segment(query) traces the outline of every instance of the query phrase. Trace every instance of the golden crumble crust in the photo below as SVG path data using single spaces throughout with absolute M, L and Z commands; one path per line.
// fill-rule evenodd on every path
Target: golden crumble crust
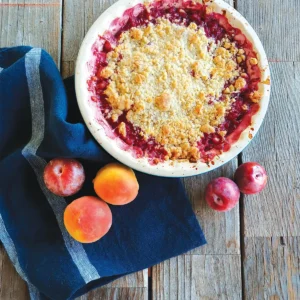
M 126 130 L 126 126 L 124 122 L 121 122 L 118 127 L 118 130 L 120 134 L 124 137 L 126 137 L 127 133 Z
M 261 101 L 262 95 L 259 91 L 254 91 L 256 92 L 251 93 L 250 98 L 251 99 L 253 103 L 259 103 L 260 99 Z
M 168 153 L 166 159 L 187 159 L 194 162 L 201 158 L 196 144 L 204 135 L 216 132 L 216 127 L 222 123 L 234 100 L 234 93 L 246 86 L 246 82 L 237 63 L 247 60 L 244 51 L 238 48 L 227 39 L 217 42 L 213 39 L 206 36 L 203 28 L 199 28 L 194 22 L 187 27 L 173 23 L 160 17 L 155 24 L 150 23 L 144 27 L 134 28 L 122 33 L 117 47 L 107 55 L 109 65 L 102 70 L 101 75 L 109 80 L 109 84 L 104 92 L 112 108 L 111 115 L 112 119 L 115 123 L 122 112 L 126 112 L 126 119 L 141 129 L 144 138 L 154 137 L 157 142 L 162 144 Z M 123 121 L 118 127 L 118 132 L 126 138 L 126 126 Z M 222 137 L 226 136 L 226 131 L 218 132 Z M 257 95 L 253 95 L 252 102 L 256 101 Z M 228 86 L 224 91 L 224 84 L 229 82 Z M 255 64 L 254 60 L 249 59 L 250 64 Z

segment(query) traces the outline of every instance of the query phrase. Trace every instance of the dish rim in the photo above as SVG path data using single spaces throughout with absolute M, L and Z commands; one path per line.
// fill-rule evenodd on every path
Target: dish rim
M 97 19 L 87 33 L 81 45 L 76 63 L 75 76 L 75 87 L 78 105 L 83 118 L 89 130 L 99 144 L 110 154 L 116 159 L 122 163 L 138 171 L 152 175 L 168 177 L 184 177 L 202 174 L 213 170 L 223 165 L 231 160 L 244 150 L 254 138 L 262 124 L 267 111 L 270 98 L 271 85 L 259 84 L 260 90 L 263 96 L 260 102 L 260 109 L 252 118 L 252 123 L 242 133 L 238 141 L 231 145 L 230 150 L 213 159 L 215 165 L 203 163 L 199 161 L 195 163 L 174 161 L 168 161 L 162 162 L 156 165 L 151 165 L 145 157 L 141 158 L 135 158 L 129 151 L 123 150 L 120 146 L 122 143 L 119 138 L 113 138 L 108 136 L 106 131 L 109 125 L 102 124 L 94 117 L 95 107 L 94 110 L 89 100 L 91 96 L 87 88 L 87 79 L 91 76 L 87 66 L 91 58 L 91 50 L 99 35 L 109 28 L 109 26 L 113 20 L 123 15 L 124 11 L 140 3 L 150 2 L 146 0 L 119 0 L 102 13 Z M 231 6 L 222 0 L 215 0 L 206 4 L 212 7 L 213 11 L 220 12 L 225 11 L 230 24 L 235 27 L 240 28 L 247 38 L 251 41 L 259 59 L 259 65 L 262 72 L 262 82 L 270 77 L 270 72 L 269 65 L 265 51 L 259 38 L 254 30 L 244 17 Z M 198 0 L 197 2 L 203 2 Z

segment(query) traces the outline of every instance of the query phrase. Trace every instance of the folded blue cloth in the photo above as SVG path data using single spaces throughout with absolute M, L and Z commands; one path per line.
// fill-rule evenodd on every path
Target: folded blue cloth
M 91 244 L 81 244 L 72 239 L 66 231 L 63 224 L 63 213 L 66 205 L 76 198 L 85 195 L 94 195 L 92 180 L 99 168 L 115 160 L 103 150 L 92 137 L 83 122 L 77 106 L 72 78 L 65 81 L 65 85 L 51 57 L 44 50 L 28 47 L 0 48 L 0 238 L 9 256 L 22 278 L 27 282 L 32 299 L 72 299 L 124 275 L 141 270 L 204 244 L 205 240 L 179 179 L 160 178 L 136 172 L 140 187 L 138 198 L 130 204 L 121 207 L 111 206 L 113 217 L 113 225 L 109 232 L 98 242 Z M 42 177 L 43 170 L 47 162 L 54 157 L 70 157 L 79 159 L 83 163 L 86 173 L 86 181 L 84 187 L 77 195 L 65 199 L 54 195 L 46 189 Z

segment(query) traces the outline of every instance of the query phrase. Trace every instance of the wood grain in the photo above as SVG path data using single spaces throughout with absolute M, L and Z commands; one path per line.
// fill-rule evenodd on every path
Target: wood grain
M 269 176 L 267 188 L 261 194 L 254 196 L 247 196 L 244 203 L 245 235 L 250 237 L 293 236 L 300 236 L 300 216 L 299 183 L 300 166 L 298 162 L 300 157 L 299 148 L 299 134 L 300 122 L 299 118 L 300 112 L 299 100 L 300 84 L 300 63 L 271 63 L 273 87 L 271 98 L 270 107 L 266 121 L 263 125 L 258 137 L 253 142 L 243 153 L 242 157 L 243 161 L 257 161 L 266 167 Z
M 29 296 L 27 286 L 26 284 L 17 273 L 15 269 L 5 251 L 2 245 L 0 247 L 0 300 L 29 300 Z
M 224 0 L 224 2 L 226 2 L 231 5 L 233 6 L 234 4 L 234 0 Z
M 61 38 L 60 40 L 61 28 L 61 19 L 62 5 L 60 4 L 61 0 L 37 0 L 33 1 L 21 0 L 0 0 L 0 4 L 8 4 L 6 5 L 0 5 L 0 47 L 6 47 L 23 45 L 27 45 L 41 47 L 47 50 L 52 56 L 59 67 L 60 60 Z M 33 3 L 37 5 L 30 5 Z
M 235 271 L 240 269 L 241 260 L 239 255 L 184 255 L 172 259 L 158 265 L 153 271 L 153 300 L 189 299 L 193 300 L 202 299 L 218 300 L 227 299 L 236 300 L 241 299 L 241 280 L 240 273 Z
M 75 62 L 73 61 L 62 61 L 61 68 L 61 73 L 64 79 L 65 78 L 69 77 L 73 75 L 74 75 L 75 66 Z
M 119 279 L 112 282 L 105 286 L 105 288 L 148 288 L 148 271 L 146 268 L 145 270 L 138 272 L 122 277 Z
M 288 160 L 282 160 L 279 162 L 266 162 L 258 160 L 261 164 L 265 166 L 269 176 L 269 182 L 267 188 L 261 193 L 257 195 L 245 197 L 244 204 L 245 236 L 250 237 L 261 237 L 300 236 L 300 223 L 299 219 L 300 215 L 300 203 L 299 190 L 297 190 L 297 182 L 299 179 L 295 173 L 299 173 L 299 156 L 298 159 L 292 158 Z
M 101 13 L 117 0 L 87 0 L 89 1 L 81 0 L 64 0 L 64 8 L 63 21 L 64 27 L 62 43 L 62 73 L 63 77 L 67 77 L 74 74 L 76 58 L 82 41 L 86 33 L 91 26 L 94 22 L 101 14 Z
M 271 299 L 296 300 L 300 298 L 300 237 L 276 238 L 272 237 L 266 238 L 260 237 L 262 238 L 245 238 L 245 258 L 244 262 L 245 276 L 245 299 L 253 300 L 254 299 Z
M 258 135 L 248 148 L 243 152 L 242 161 L 257 161 L 266 167 L 269 176 L 267 188 L 259 195 L 244 197 L 242 214 L 244 218 L 243 235 L 243 262 L 244 292 L 245 299 L 290 299 L 295 300 L 300 298 L 300 263 L 299 259 L 300 223 L 300 209 L 299 182 L 300 168 L 299 163 L 300 153 L 299 128 L 300 124 L 299 117 L 300 108 L 298 98 L 300 86 L 299 63 L 300 53 L 298 45 L 300 38 L 300 32 L 297 21 L 299 1 L 264 0 L 244 1 L 239 0 L 237 4 L 238 10 L 242 12 L 261 37 L 270 61 L 272 85 L 271 101 L 266 119 Z
M 106 289 L 101 289 L 92 291 L 89 293 L 76 299 L 77 300 L 107 300 L 105 299 L 114 300 L 148 300 L 148 293 L 147 289 L 141 288 L 104 288 Z
M 286 1 L 278 0 L 254 0 L 250 1 L 240 0 L 237 3 L 237 8 L 246 18 L 256 31 L 258 35 L 262 40 L 268 56 L 271 61 L 300 61 L 300 50 L 299 46 L 300 38 L 300 32 L 298 28 L 299 0 L 293 0 Z

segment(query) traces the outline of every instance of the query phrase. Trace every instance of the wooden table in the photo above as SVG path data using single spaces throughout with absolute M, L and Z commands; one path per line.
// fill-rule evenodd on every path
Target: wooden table
M 250 299 L 284 299 L 295 300 L 300 298 L 300 165 L 299 160 L 300 140 L 299 136 L 300 122 L 300 30 L 299 26 L 300 0 L 226 0 L 243 14 L 253 26 L 262 40 L 269 58 L 272 74 L 272 93 L 270 107 L 263 125 L 258 135 L 248 148 L 240 156 L 215 172 L 183 180 L 188 192 L 195 212 L 207 237 L 208 245 L 155 266 L 150 270 L 145 270 L 118 280 L 105 287 L 91 292 L 79 299 L 120 299 L 124 300 L 141 299 L 177 300 L 193 299 Z M 116 1 L 108 0 L 0 0 L 0 46 L 29 45 L 45 48 L 54 58 L 64 77 L 74 74 L 74 66 L 80 44 L 86 32 L 103 10 Z M 208 208 L 203 199 L 203 191 L 206 184 L 213 178 L 220 176 L 231 176 L 238 164 L 247 161 L 258 161 L 265 166 L 269 174 L 268 188 L 258 196 L 242 197 L 239 207 L 225 214 L 217 213 Z M 0 300 L 14 300 L 29 299 L 26 286 L 16 273 L 2 247 L 0 253 Z

